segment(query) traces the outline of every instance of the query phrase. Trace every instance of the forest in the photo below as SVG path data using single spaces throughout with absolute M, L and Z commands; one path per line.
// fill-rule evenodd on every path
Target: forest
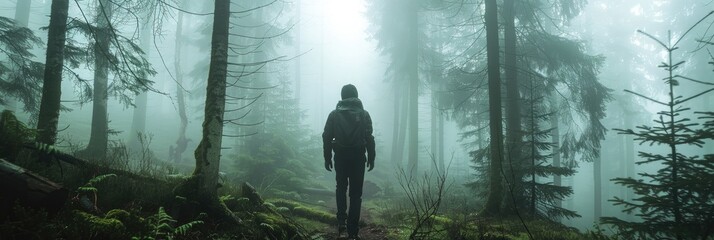
M 0 240 L 53 239 L 472 239 L 597 239 L 714 239 L 714 0 L 210 0 L 0 0 Z M 359 136 L 357 145 L 341 145 L 343 138 Z M 352 136 L 337 130 L 337 126 L 353 129 Z M 343 206 L 348 188 L 349 212 Z

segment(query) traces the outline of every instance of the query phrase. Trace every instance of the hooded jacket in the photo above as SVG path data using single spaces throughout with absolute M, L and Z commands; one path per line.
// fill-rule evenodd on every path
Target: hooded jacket
M 362 101 L 355 97 L 340 100 L 337 104 L 336 109 L 329 114 L 322 137 L 323 139 L 323 151 L 325 161 L 331 160 L 333 150 L 352 149 L 363 155 L 366 150 L 369 163 L 375 160 L 375 144 L 373 134 L 372 120 L 368 112 L 363 109 Z

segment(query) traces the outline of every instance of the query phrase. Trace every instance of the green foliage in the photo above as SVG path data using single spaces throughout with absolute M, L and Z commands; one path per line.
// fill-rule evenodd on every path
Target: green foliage
M 101 175 L 94 177 L 88 181 L 85 185 L 80 187 L 76 190 L 78 194 L 91 194 L 95 195 L 95 200 L 96 202 L 96 198 L 97 188 L 95 187 L 98 183 L 110 178 L 114 178 L 118 176 L 115 174 L 104 174 L 106 175 Z
M 127 239 L 126 228 L 121 221 L 111 218 L 103 218 L 78 210 L 74 210 L 70 213 L 71 224 L 67 225 L 68 229 L 67 234 L 68 239 Z
M 14 204 L 9 214 L 7 219 L 0 219 L 3 221 L 0 225 L 0 236 L 9 239 L 55 239 L 59 238 L 63 227 L 58 224 L 53 223 L 46 211 L 23 207 L 19 204 Z
M 172 218 L 171 216 L 166 213 L 163 207 L 159 207 L 158 212 L 147 219 L 148 222 L 151 229 L 150 234 L 141 238 L 135 237 L 133 239 L 149 240 L 158 239 L 165 239 L 169 240 L 173 239 L 178 236 L 182 236 L 187 234 L 192 229 L 204 223 L 204 222 L 200 220 L 196 220 L 183 224 L 176 226 L 177 221 Z
M 681 68 L 685 62 L 673 63 L 672 56 L 674 51 L 678 49 L 678 43 L 686 36 L 686 32 L 676 41 L 671 40 L 666 44 L 646 33 L 640 32 L 660 44 L 668 53 L 668 61 L 658 66 L 666 71 L 667 77 L 662 79 L 669 92 L 669 98 L 661 101 L 633 92 L 629 92 L 661 105 L 664 109 L 657 113 L 660 117 L 654 120 L 655 126 L 641 125 L 636 130 L 628 129 L 614 129 L 621 134 L 632 135 L 640 144 L 663 145 L 668 149 L 663 153 L 657 152 L 638 152 L 642 160 L 636 164 L 657 164 L 662 167 L 657 171 L 639 173 L 640 179 L 626 178 L 614 178 L 613 182 L 632 189 L 638 197 L 631 200 L 627 200 L 616 197 L 610 201 L 615 205 L 624 207 L 624 213 L 634 213 L 642 219 L 638 221 L 628 221 L 613 217 L 605 217 L 600 220 L 604 223 L 612 225 L 618 229 L 620 235 L 639 238 L 709 239 L 714 235 L 711 228 L 714 224 L 714 154 L 710 153 L 704 156 L 688 156 L 683 153 L 682 147 L 703 147 L 705 142 L 714 139 L 711 134 L 714 127 L 711 120 L 712 112 L 697 112 L 706 122 L 702 125 L 687 117 L 690 110 L 684 103 L 714 90 L 714 88 L 686 97 L 677 94 L 685 79 L 701 85 L 706 83 L 679 75 L 677 69 Z
M 247 142 L 245 155 L 239 156 L 235 164 L 235 178 L 231 180 L 234 184 L 245 182 L 253 184 L 260 193 L 268 195 L 274 195 L 297 190 L 311 184 L 312 176 L 318 168 L 313 168 L 305 163 L 311 159 L 305 155 L 301 154 L 297 156 L 292 147 L 301 145 L 300 142 L 287 143 L 285 137 L 275 134 L 267 133 L 253 136 Z
M 0 17 L 0 105 L 7 105 L 8 98 L 17 99 L 24 105 L 24 110 L 32 115 L 34 120 L 39 112 L 39 102 L 44 71 L 44 64 L 33 60 L 36 57 L 30 52 L 34 48 L 40 48 L 42 44 L 42 40 L 33 34 L 35 33 L 29 29 L 24 27 L 18 27 L 12 19 L 4 17 Z
M 511 191 L 519 201 L 527 200 L 527 203 L 521 201 L 518 207 L 525 210 L 532 217 L 545 217 L 554 221 L 562 217 L 569 218 L 581 217 L 574 211 L 559 206 L 556 204 L 574 193 L 571 186 L 556 186 L 549 179 L 544 182 L 538 178 L 551 179 L 555 176 L 572 176 L 575 171 L 567 166 L 554 166 L 552 162 L 553 156 L 559 154 L 556 143 L 553 143 L 551 138 L 554 130 L 559 126 L 551 126 L 556 113 L 548 110 L 557 108 L 553 106 L 549 106 L 545 100 L 547 95 L 545 83 L 530 78 L 527 91 L 521 103 L 524 107 L 523 126 L 523 142 L 520 149 L 512 149 L 508 151 L 522 151 L 522 160 L 507 163 L 509 171 L 523 171 L 509 176 L 523 176 L 523 179 L 513 179 L 509 180 L 515 187 Z
M 0 116 L 0 137 L 0 158 L 7 158 L 11 161 L 14 161 L 17 157 L 24 144 L 32 142 L 36 135 L 36 130 L 29 128 L 22 122 L 18 120 L 12 111 L 4 110 Z
M 128 232 L 129 231 L 134 235 L 144 235 L 148 234 L 151 229 L 147 220 L 141 217 L 138 212 L 133 212 L 131 213 L 125 210 L 121 209 L 113 209 L 106 213 L 105 218 L 110 219 L 115 219 L 121 221 L 126 228 Z
M 324 223 L 329 224 L 333 224 L 337 222 L 335 214 L 324 211 L 311 208 L 303 206 L 299 206 L 292 209 L 292 213 L 294 216 L 298 216 L 318 221 Z
M 155 90 L 150 86 L 154 83 L 148 78 L 157 74 L 146 58 L 144 51 L 136 44 L 134 40 L 123 36 L 116 28 L 104 29 L 103 27 L 93 25 L 85 21 L 85 19 L 71 18 L 67 24 L 67 28 L 70 34 L 81 34 L 92 40 L 89 43 L 85 44 L 70 40 L 67 43 L 66 48 L 70 50 L 67 57 L 69 65 L 73 67 L 77 67 L 82 64 L 93 67 L 96 56 L 100 56 L 106 58 L 109 64 L 108 70 L 115 79 L 108 84 L 113 87 L 108 88 L 108 94 L 115 97 L 122 103 L 126 105 L 133 105 L 132 100 L 138 93 L 150 90 Z M 89 101 L 92 97 L 92 91 L 89 80 L 76 73 L 69 75 L 75 79 L 81 84 L 80 91 L 80 98 L 82 102 Z M 97 32 L 105 32 L 113 38 L 109 41 L 109 51 L 98 54 L 93 54 L 95 49 Z

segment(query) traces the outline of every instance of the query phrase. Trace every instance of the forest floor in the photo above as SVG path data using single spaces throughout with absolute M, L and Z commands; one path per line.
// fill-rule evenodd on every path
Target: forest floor
M 359 234 L 360 238 L 364 240 L 377 240 L 390 239 L 389 230 L 386 226 L 380 226 L 373 224 L 367 224 L 367 226 L 362 227 Z M 347 239 L 346 233 L 344 233 L 340 236 L 338 236 L 337 229 L 331 226 L 324 227 L 324 233 L 319 236 L 325 239 Z

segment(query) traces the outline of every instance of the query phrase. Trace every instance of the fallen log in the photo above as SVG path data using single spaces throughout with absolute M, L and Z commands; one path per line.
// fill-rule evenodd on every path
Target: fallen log
M 91 162 L 71 155 L 55 149 L 52 146 L 40 143 L 28 144 L 23 145 L 24 148 L 36 151 L 40 155 L 40 159 L 44 161 L 49 161 L 56 160 L 64 162 L 83 169 L 93 169 L 103 173 L 111 173 L 129 178 L 135 180 L 151 182 L 155 182 L 158 181 L 164 183 L 168 182 L 165 180 L 143 175 L 124 170 L 115 169 L 103 166 Z
M 24 206 L 44 209 L 51 215 L 57 213 L 63 206 L 68 196 L 69 191 L 59 184 L 53 182 L 43 177 L 33 173 L 23 168 L 13 164 L 3 159 L 0 159 L 0 222 L 5 220 L 12 209 L 16 202 Z

